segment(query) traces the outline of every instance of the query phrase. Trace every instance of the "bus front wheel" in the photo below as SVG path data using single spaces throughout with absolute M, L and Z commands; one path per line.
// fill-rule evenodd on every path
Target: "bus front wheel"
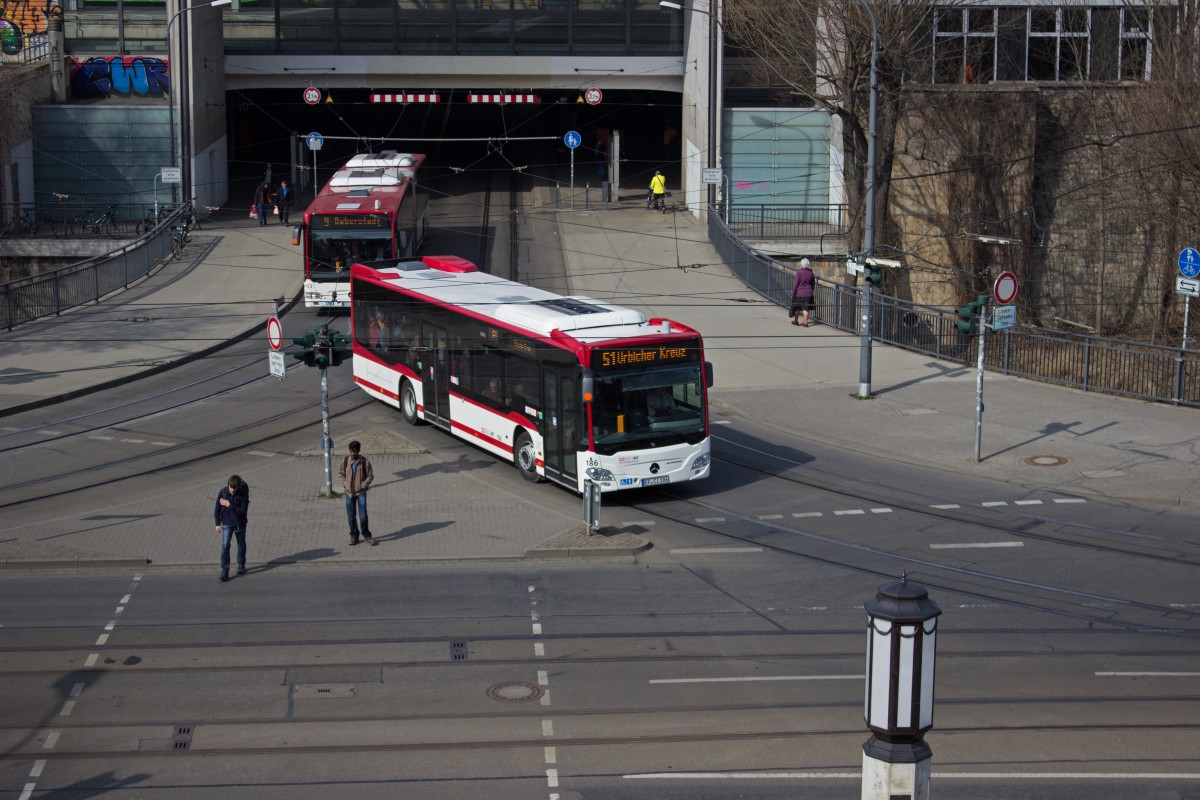
M 536 468 L 536 452 L 531 438 L 528 433 L 522 432 L 516 437 L 514 451 L 514 463 L 520 474 L 525 480 L 536 483 L 541 480 Z
M 418 407 L 415 395 L 415 390 L 410 382 L 404 381 L 400 393 L 400 406 L 404 420 L 411 425 L 417 425 L 420 421 L 418 415 Z

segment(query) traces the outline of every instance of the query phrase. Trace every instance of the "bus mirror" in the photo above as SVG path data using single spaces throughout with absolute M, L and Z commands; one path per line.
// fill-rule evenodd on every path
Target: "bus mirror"
M 291 241 L 293 246 L 298 246 L 301 242 L 302 239 L 304 226 L 300 224 L 293 226 Z
M 589 403 L 593 400 L 594 394 L 594 375 L 589 371 L 584 371 L 581 381 L 581 391 L 584 402 Z
M 706 388 L 712 388 L 714 385 L 713 366 L 711 362 L 705 361 L 705 368 Z

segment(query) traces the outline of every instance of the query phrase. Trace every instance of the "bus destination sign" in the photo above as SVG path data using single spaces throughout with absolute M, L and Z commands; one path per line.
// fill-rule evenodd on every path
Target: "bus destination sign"
M 389 216 L 382 214 L 321 214 L 312 216 L 310 224 L 313 229 L 346 229 L 350 228 L 365 229 L 371 229 L 390 228 Z
M 686 342 L 672 342 L 667 344 L 616 348 L 599 348 L 593 351 L 592 362 L 593 369 L 619 369 L 691 362 L 698 360 L 697 349 Z

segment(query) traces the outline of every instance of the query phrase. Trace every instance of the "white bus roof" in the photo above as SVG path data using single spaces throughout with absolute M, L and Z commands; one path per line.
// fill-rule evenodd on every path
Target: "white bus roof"
M 437 301 L 456 306 L 480 316 L 546 336 L 557 330 L 581 342 L 595 342 L 615 339 L 691 332 L 685 328 L 660 319 L 653 325 L 637 310 L 611 304 L 585 296 L 563 296 L 477 271 L 470 262 L 450 255 L 412 260 L 377 262 L 364 265 L 376 271 L 385 284 Z

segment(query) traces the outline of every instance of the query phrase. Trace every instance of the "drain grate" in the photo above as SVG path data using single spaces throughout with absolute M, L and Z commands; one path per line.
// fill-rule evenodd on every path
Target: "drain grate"
M 464 641 L 455 641 L 450 643 L 450 653 L 452 661 L 466 661 L 468 657 L 468 644 Z
M 190 749 L 194 727 L 193 725 L 177 725 L 171 741 L 171 751 L 182 751 Z

